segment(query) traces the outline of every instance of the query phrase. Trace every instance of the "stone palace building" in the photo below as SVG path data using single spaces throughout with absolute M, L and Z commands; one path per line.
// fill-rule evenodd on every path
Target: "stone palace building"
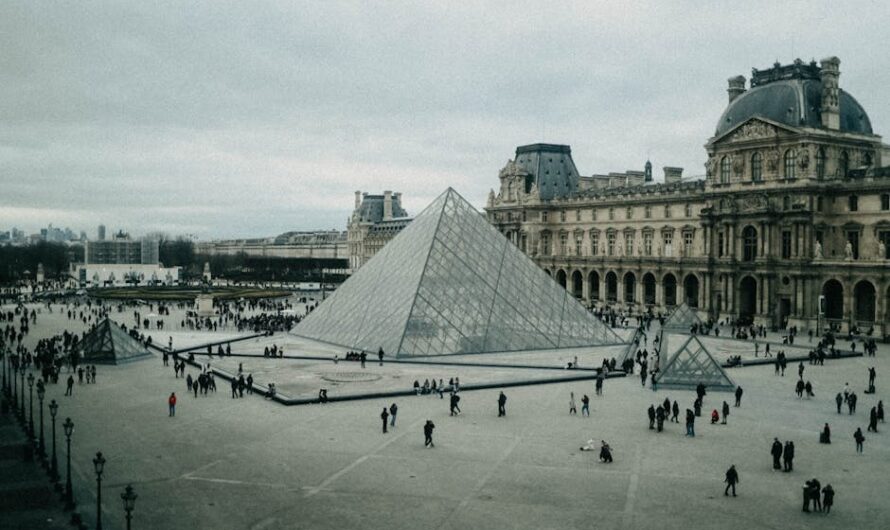
M 873 131 L 867 113 L 851 95 L 839 87 L 839 59 L 830 56 L 817 64 L 800 62 L 753 71 L 748 86 L 743 76 L 729 78 L 728 104 L 706 144 L 706 176 L 698 178 L 682 178 L 682 168 L 664 167 L 664 183 L 653 183 L 651 163 L 647 162 L 644 170 L 582 177 L 573 163 L 570 146 L 545 144 L 521 146 L 500 173 L 500 191 L 490 193 L 486 210 L 491 223 L 570 292 L 590 306 L 609 306 L 622 309 L 663 311 L 683 302 L 712 318 L 732 317 L 770 326 L 797 326 L 804 331 L 829 323 L 845 330 L 857 325 L 863 332 L 874 327 L 876 334 L 890 334 L 890 150 Z

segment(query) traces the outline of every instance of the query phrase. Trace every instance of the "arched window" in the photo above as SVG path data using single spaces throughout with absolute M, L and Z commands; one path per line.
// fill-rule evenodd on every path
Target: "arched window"
M 796 153 L 793 149 L 789 149 L 785 154 L 784 159 L 784 177 L 787 179 L 791 179 L 795 178 L 796 160 Z
M 747 226 L 742 232 L 743 242 L 743 261 L 752 261 L 756 259 L 757 255 L 757 232 L 755 228 L 751 226 Z
M 725 156 L 721 159 L 720 166 L 720 183 L 729 183 L 730 179 L 731 163 L 731 157 Z
M 826 157 L 824 148 L 818 147 L 816 154 L 816 174 L 817 178 L 821 179 L 825 177 L 825 167 Z
M 841 177 L 846 177 L 849 169 L 849 155 L 845 150 L 841 154 L 839 162 L 839 166 L 838 170 Z
M 758 182 L 762 180 L 762 154 L 758 152 L 752 155 L 751 162 L 751 171 L 752 181 Z

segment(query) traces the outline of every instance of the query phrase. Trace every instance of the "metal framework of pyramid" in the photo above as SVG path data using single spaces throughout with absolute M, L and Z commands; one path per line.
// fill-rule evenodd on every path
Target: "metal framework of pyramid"
M 620 338 L 510 242 L 453 189 L 449 188 L 293 330 L 294 334 L 350 348 L 376 352 L 380 347 L 389 355 L 404 357 L 565 348 L 624 343 Z
M 720 365 L 713 357 L 698 337 L 693 335 L 686 338 L 682 345 L 672 356 L 656 376 L 657 385 L 672 388 L 683 388 L 694 389 L 699 383 L 703 383 L 709 389 L 724 391 L 733 391 L 736 386 Z M 662 344 L 662 351 L 667 351 L 667 344 Z
M 150 357 L 151 353 L 136 339 L 132 337 L 115 323 L 109 319 L 105 319 L 86 335 L 80 343 L 80 349 L 84 362 L 104 364 L 119 364 Z
M 666 319 L 662 328 L 674 330 L 681 330 L 688 332 L 693 325 L 702 323 L 695 310 L 684 303 L 675 308 Z

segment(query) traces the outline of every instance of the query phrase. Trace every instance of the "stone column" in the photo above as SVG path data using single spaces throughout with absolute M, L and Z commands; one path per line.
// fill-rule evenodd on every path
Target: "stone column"
M 589 291 L 588 284 L 589 280 L 587 271 L 582 273 L 582 300 L 584 301 L 585 305 L 589 305 L 590 301 Z
M 663 308 L 664 306 L 663 285 L 661 280 L 656 277 L 655 286 L 655 305 L 660 308 Z

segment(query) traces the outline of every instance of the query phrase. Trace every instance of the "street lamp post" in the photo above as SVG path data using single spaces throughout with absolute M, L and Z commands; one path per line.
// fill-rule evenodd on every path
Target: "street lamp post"
M 24 392 L 25 386 L 25 380 L 26 368 L 22 362 L 20 366 L 21 386 L 20 384 L 21 392 L 21 414 L 20 418 L 23 424 L 25 420 L 25 396 Z
M 65 507 L 68 510 L 73 510 L 75 506 L 72 487 L 71 476 L 71 438 L 74 428 L 74 424 L 68 416 L 63 424 L 63 427 L 67 443 L 67 465 L 65 497 L 66 504 Z
M 132 485 L 128 485 L 125 489 L 125 492 L 120 495 L 123 502 L 126 515 L 126 530 L 131 530 L 131 514 L 135 506 L 135 502 L 138 496 L 133 491 Z
M 59 407 L 57 402 L 53 398 L 49 406 L 51 418 L 52 430 L 52 454 L 50 466 L 50 475 L 51 479 L 54 483 L 58 483 L 59 478 L 57 462 L 56 439 L 56 417 Z
M 44 382 L 41 378 L 37 383 L 37 391 L 39 403 L 39 434 L 38 453 L 45 463 L 46 451 L 44 432 L 44 400 L 46 391 Z
M 28 430 L 29 442 L 33 441 L 34 435 L 33 407 L 33 390 L 35 379 L 33 373 L 29 373 L 27 379 L 29 390 L 29 417 Z
M 97 452 L 93 462 L 97 479 L 97 515 L 96 530 L 102 530 L 101 511 L 101 484 L 104 465 L 106 461 L 101 452 Z

